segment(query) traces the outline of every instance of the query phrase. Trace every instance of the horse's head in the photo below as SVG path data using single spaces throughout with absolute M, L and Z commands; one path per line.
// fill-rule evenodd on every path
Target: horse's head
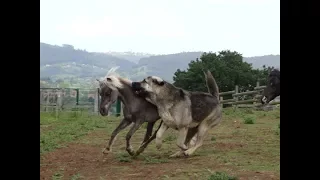
M 100 114 L 103 116 L 107 116 L 110 108 L 113 103 L 117 100 L 119 93 L 120 92 L 107 86 L 104 82 L 97 79 L 97 80 L 99 83 L 100 88 L 99 89 L 99 94 L 101 98 L 100 107 Z
M 267 79 L 267 83 L 266 87 L 263 92 L 261 100 L 262 105 L 263 104 L 268 103 L 274 99 L 278 96 L 280 95 L 280 71 L 276 69 L 275 69 L 273 70 L 272 70 Z

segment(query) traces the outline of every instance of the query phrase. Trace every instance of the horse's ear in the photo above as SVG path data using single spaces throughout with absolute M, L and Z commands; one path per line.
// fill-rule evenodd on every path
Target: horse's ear
M 101 81 L 99 79 L 95 79 L 99 82 Z
M 162 86 L 166 83 L 163 81 L 162 81 L 158 83 L 161 87 Z
M 155 79 L 151 80 L 156 84 L 160 86 L 163 86 L 165 83 L 165 81 L 160 81 L 159 83 L 159 81 Z

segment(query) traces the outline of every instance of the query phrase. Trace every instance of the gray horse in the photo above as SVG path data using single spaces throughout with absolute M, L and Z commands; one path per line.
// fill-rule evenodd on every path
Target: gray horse
M 278 96 L 280 96 L 280 71 L 276 69 L 273 69 L 268 76 L 267 81 L 267 83 L 266 88 L 265 88 L 261 98 L 261 103 L 263 104 L 267 104 L 271 101 L 273 100 Z
M 155 138 L 150 139 L 155 122 L 160 118 L 156 106 L 150 103 L 143 98 L 138 96 L 131 88 L 131 81 L 121 78 L 122 77 L 112 76 L 117 78 L 118 85 L 122 87 L 121 89 L 112 87 L 107 81 L 108 76 L 103 80 L 96 80 L 99 82 L 100 90 L 101 103 L 100 104 L 100 114 L 103 116 L 107 116 L 110 108 L 113 103 L 118 99 L 124 104 L 123 111 L 124 118 L 121 121 L 117 128 L 113 131 L 110 139 L 108 143 L 103 151 L 104 154 L 111 152 L 111 148 L 116 136 L 119 132 L 127 127 L 132 124 L 132 126 L 126 136 L 126 150 L 131 156 L 136 155 L 130 143 L 130 140 L 132 136 L 139 128 L 144 122 L 148 122 L 146 134 L 142 143 L 143 145 L 149 139 L 148 143 Z M 139 153 L 141 153 L 146 146 L 146 144 L 143 148 L 139 147 Z

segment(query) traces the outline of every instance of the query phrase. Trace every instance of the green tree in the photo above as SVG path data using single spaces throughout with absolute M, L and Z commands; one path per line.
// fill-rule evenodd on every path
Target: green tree
M 207 88 L 205 84 L 204 76 L 202 70 L 210 70 L 215 78 L 219 88 L 219 91 L 222 92 L 234 90 L 236 85 L 240 86 L 239 87 L 239 91 L 253 90 L 256 85 L 257 80 L 262 79 L 266 77 L 268 73 L 268 68 L 264 66 L 262 70 L 252 68 L 252 65 L 242 60 L 243 59 L 242 55 L 235 51 L 225 50 L 227 51 L 221 51 L 217 53 L 203 53 L 201 57 L 189 63 L 189 68 L 185 71 L 181 71 L 179 68 L 174 74 L 174 85 L 192 91 L 202 91 L 206 92 Z

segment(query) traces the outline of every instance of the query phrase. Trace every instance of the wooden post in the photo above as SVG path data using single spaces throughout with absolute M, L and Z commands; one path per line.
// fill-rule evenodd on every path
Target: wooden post
M 76 92 L 76 103 L 78 109 L 79 101 L 79 89 L 77 87 Z
M 258 94 L 257 92 L 257 95 L 256 95 L 252 98 L 257 99 L 256 97 L 258 97 L 256 96 L 261 94 L 260 91 L 261 90 L 257 90 Z M 256 84 L 257 89 L 259 87 L 260 87 L 260 81 L 258 80 Z M 257 103 L 258 102 L 254 102 L 253 105 L 256 105 Z
M 48 112 L 48 108 L 50 95 L 50 92 L 47 91 L 46 95 L 47 93 L 47 97 L 45 105 L 46 112 Z
M 41 112 L 41 108 L 42 96 L 42 92 L 40 87 L 40 110 Z
M 55 92 L 57 93 L 57 97 L 56 106 L 55 111 L 56 109 L 56 118 L 58 118 L 60 106 L 61 106 L 61 102 L 62 98 L 61 95 L 61 91 L 59 92 L 60 91 Z
M 223 96 L 220 96 L 220 104 L 222 109 L 223 109 L 223 103 L 221 103 L 222 100 L 223 102 Z
M 99 89 L 98 87 L 95 93 L 94 100 L 94 113 L 97 114 L 98 114 L 99 106 Z
M 235 94 L 239 93 L 239 89 L 237 84 L 235 87 Z M 238 100 L 238 96 L 234 96 L 234 100 L 236 100 L 233 102 L 237 102 Z M 238 105 L 236 104 L 232 106 L 234 106 L 234 108 L 237 108 Z
M 116 102 L 116 117 L 119 117 L 121 114 L 121 100 L 120 102 L 119 97 Z
M 121 118 L 123 115 L 123 110 L 124 106 L 122 102 L 121 103 L 121 107 L 120 114 Z

